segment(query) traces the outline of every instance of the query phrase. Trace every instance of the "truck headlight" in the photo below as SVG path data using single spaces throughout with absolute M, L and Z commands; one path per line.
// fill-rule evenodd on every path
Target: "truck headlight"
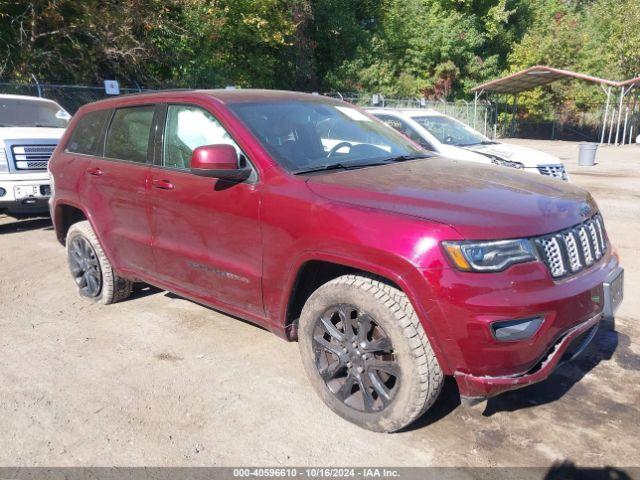
M 531 241 L 525 239 L 516 240 L 490 241 L 481 242 L 451 241 L 441 242 L 444 248 L 455 267 L 463 271 L 486 272 L 496 272 L 504 270 L 514 264 L 537 260 Z
M 50 193 L 51 197 L 53 197 L 55 190 L 55 180 L 53 175 L 50 170 L 49 165 L 47 165 L 47 171 L 49 179 L 50 185 Z
M 7 157 L 5 149 L 0 147 L 0 172 L 7 172 L 9 171 Z
M 523 163 L 502 159 L 494 156 L 491 158 L 491 162 L 496 165 L 514 168 L 519 169 L 523 169 L 524 167 Z

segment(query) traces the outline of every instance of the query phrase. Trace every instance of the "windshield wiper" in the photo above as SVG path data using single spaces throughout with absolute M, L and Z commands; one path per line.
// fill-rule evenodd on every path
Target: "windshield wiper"
M 460 147 L 465 147 L 477 145 L 487 145 L 496 144 L 499 142 L 489 141 L 481 141 L 479 142 L 470 143 L 464 144 L 460 144 L 454 145 Z
M 386 158 L 385 161 L 390 162 L 399 162 L 419 159 L 430 158 L 432 157 L 432 155 L 424 154 L 417 154 L 413 155 L 403 155 L 391 157 Z
M 403 155 L 384 158 L 374 162 L 350 162 L 348 163 L 344 162 L 332 164 L 327 164 L 307 169 L 292 172 L 295 174 L 303 174 L 324 171 L 337 170 L 341 169 L 346 170 L 374 166 L 387 165 L 393 163 L 416 159 L 429 158 L 433 155 L 423 154 L 416 154 L 414 155 Z
M 307 169 L 294 171 L 293 174 L 302 174 L 318 172 L 324 171 L 339 170 L 344 170 L 360 168 L 373 166 L 377 166 L 387 164 L 391 162 L 387 160 L 382 161 L 373 162 L 369 162 L 361 163 L 363 162 L 341 163 L 327 164 Z

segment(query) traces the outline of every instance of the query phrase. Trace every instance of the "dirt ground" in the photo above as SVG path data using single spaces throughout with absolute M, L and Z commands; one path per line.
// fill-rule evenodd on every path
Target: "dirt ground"
M 577 361 L 556 371 L 548 381 L 492 399 L 484 406 L 467 409 L 460 406 L 454 381 L 448 381 L 437 405 L 407 431 L 394 434 L 372 434 L 342 420 L 321 403 L 304 376 L 296 343 L 287 343 L 261 329 L 163 291 L 148 289 L 137 293 L 132 299 L 113 306 L 96 306 L 79 298 L 67 270 L 64 250 L 56 241 L 48 219 L 18 221 L 0 217 L 0 465 L 23 466 L 253 465 L 450 466 L 547 466 L 566 459 L 579 466 L 640 466 L 640 219 L 640 146 L 600 149 L 597 167 L 578 167 L 576 143 L 516 140 L 561 156 L 571 175 L 571 181 L 590 190 L 601 207 L 609 233 L 626 269 L 626 298 L 618 314 L 615 331 L 601 329 L 592 345 Z

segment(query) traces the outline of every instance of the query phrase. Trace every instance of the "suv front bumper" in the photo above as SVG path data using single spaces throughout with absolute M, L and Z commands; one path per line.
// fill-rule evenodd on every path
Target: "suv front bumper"
M 440 362 L 445 374 L 451 375 L 456 379 L 461 396 L 467 402 L 479 401 L 506 391 L 523 387 L 546 379 L 559 364 L 569 360 L 579 353 L 591 340 L 601 319 L 611 319 L 622 298 L 623 271 L 610 248 L 603 258 L 589 269 L 568 278 L 554 281 L 541 261 L 515 265 L 503 272 L 484 274 L 457 271 L 453 269 L 422 271 L 431 285 L 437 282 L 440 291 L 425 293 L 421 306 L 426 331 L 431 331 L 441 353 Z M 508 341 L 498 339 L 493 335 L 492 326 L 500 323 L 542 317 L 542 323 L 534 333 L 522 339 Z
M 556 367 L 573 359 L 583 351 L 594 337 L 600 321 L 604 315 L 598 314 L 570 329 L 553 345 L 542 359 L 528 371 L 521 374 L 494 377 L 488 376 L 477 376 L 456 372 L 454 376 L 460 388 L 462 404 L 471 405 L 504 392 L 520 388 L 545 380 L 554 371 Z M 570 346 L 574 346 L 569 356 L 565 355 Z

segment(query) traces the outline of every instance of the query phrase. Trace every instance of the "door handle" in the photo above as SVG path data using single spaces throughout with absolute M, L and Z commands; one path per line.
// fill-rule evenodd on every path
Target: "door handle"
M 153 187 L 156 188 L 164 190 L 172 190 L 176 187 L 168 180 L 164 180 L 154 179 L 152 182 Z
M 100 176 L 104 173 L 103 172 L 100 168 L 94 167 L 92 168 L 88 168 L 86 171 L 87 174 L 95 176 Z

